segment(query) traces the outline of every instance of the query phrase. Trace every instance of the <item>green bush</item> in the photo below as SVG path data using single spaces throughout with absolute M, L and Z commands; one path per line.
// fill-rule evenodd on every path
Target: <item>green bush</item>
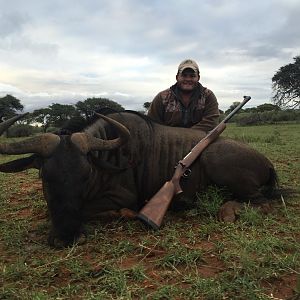
M 59 130 L 59 128 L 57 127 L 48 127 L 46 132 L 54 133 L 55 132 Z
M 255 112 L 256 113 L 245 113 L 241 114 L 237 117 L 236 122 L 238 125 L 243 126 L 252 125 L 261 124 L 261 121 L 260 114 Z
M 7 137 L 27 137 L 34 134 L 35 130 L 35 129 L 33 126 L 24 124 L 19 124 L 15 125 L 10 128 L 9 129 L 7 133 Z
M 300 110 L 282 110 L 284 111 L 272 110 L 274 111 L 252 112 L 246 112 L 237 114 L 232 120 L 234 122 L 241 126 L 253 125 L 272 124 L 282 122 L 300 122 Z

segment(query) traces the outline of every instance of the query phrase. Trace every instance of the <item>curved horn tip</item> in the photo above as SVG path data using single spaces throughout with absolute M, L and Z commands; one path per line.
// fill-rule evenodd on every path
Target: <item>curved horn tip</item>
M 26 115 L 28 114 L 28 112 L 23 114 L 17 115 L 9 119 L 4 121 L 1 123 L 0 124 L 0 135 L 2 135 L 4 131 L 5 131 L 18 120 L 22 118 Z
M 103 115 L 94 111 L 94 114 L 100 117 L 104 116 Z
M 130 133 L 127 127 L 125 126 L 121 123 L 116 120 L 104 115 L 95 112 L 95 114 L 104 120 L 109 124 L 113 126 L 117 131 L 119 135 L 120 136 L 112 140 L 105 140 L 87 135 L 88 136 L 87 141 L 89 151 L 90 150 L 110 150 L 115 149 L 119 147 L 128 141 L 130 137 Z
M 127 136 L 128 138 L 130 135 L 130 133 L 127 127 L 118 121 L 109 117 L 95 112 L 95 114 L 103 119 L 109 123 L 115 126 L 121 134 L 125 137 Z

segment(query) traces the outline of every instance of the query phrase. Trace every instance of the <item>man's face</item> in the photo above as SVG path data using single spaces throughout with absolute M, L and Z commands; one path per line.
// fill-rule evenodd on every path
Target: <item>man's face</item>
M 178 86 L 183 92 L 189 92 L 193 91 L 197 84 L 200 78 L 198 74 L 194 70 L 187 68 L 180 73 L 176 75 L 176 78 Z

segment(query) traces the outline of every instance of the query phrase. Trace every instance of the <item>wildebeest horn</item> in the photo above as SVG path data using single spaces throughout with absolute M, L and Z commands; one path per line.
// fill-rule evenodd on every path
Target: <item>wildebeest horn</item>
M 60 137 L 54 134 L 50 133 L 45 133 L 45 134 L 31 138 L 22 141 L 11 143 L 6 143 L 0 144 L 0 153 L 5 154 L 18 154 L 35 153 L 40 155 L 44 157 L 50 156 L 59 143 L 60 141 Z
M 11 143 L 4 143 L 0 144 L 0 153 L 5 154 L 17 154 L 36 153 L 44 157 L 49 156 L 60 142 L 60 138 L 56 135 L 51 133 L 47 133 L 42 135 L 17 142 Z M 11 118 L 1 123 L 0 124 L 0 135 L 6 130 L 15 122 L 29 113 L 25 113 Z
M 0 124 L 0 136 L 2 135 L 5 130 L 6 130 L 14 123 L 18 120 L 22 118 L 23 117 L 29 113 L 24 113 L 26 114 L 21 114 L 13 117 L 1 123 Z
M 101 114 L 95 113 L 98 116 L 102 118 L 114 127 L 118 131 L 119 137 L 112 140 L 106 140 L 95 137 L 87 133 L 76 133 L 72 134 L 71 138 L 72 142 L 80 148 L 82 152 L 86 153 L 92 150 L 111 150 L 119 147 L 126 142 L 130 138 L 130 133 L 128 129 L 123 125 L 117 121 Z

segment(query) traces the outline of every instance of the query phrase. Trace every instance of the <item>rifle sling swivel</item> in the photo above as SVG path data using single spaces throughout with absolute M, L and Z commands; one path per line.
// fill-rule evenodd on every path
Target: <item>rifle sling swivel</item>
M 185 170 L 182 176 L 183 178 L 187 178 L 191 175 L 192 171 L 190 168 L 189 168 Z
M 187 165 L 183 164 L 180 160 L 177 165 L 177 166 L 174 167 L 176 168 L 180 165 L 182 169 L 183 170 L 184 170 L 183 174 L 182 175 L 183 178 L 185 178 L 189 177 L 192 172 L 190 168 L 187 168 L 186 170 L 186 166 Z

